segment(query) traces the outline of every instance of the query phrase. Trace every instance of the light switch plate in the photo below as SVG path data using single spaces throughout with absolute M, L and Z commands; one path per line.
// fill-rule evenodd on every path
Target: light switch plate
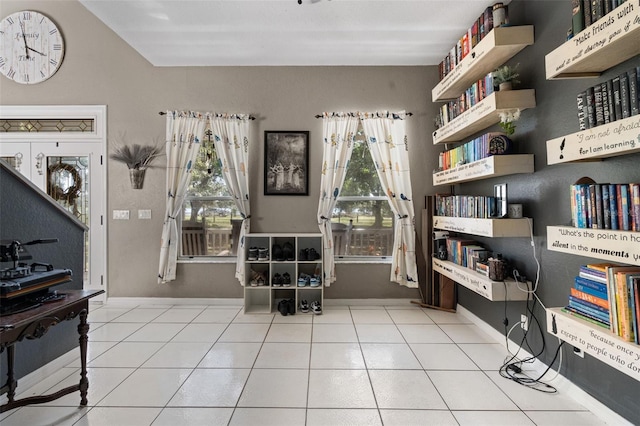
M 138 219 L 151 219 L 151 210 L 149 209 L 139 209 L 138 212 Z
M 129 220 L 129 210 L 113 210 L 113 219 L 116 220 Z

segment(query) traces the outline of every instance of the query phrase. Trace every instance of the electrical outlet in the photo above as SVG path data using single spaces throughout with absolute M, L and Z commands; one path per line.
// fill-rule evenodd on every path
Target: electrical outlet
M 522 329 L 526 331 L 528 331 L 528 318 L 526 315 L 522 314 L 520 324 Z
M 129 220 L 129 210 L 113 210 L 113 219 L 116 220 Z
M 574 347 L 573 346 L 573 350 L 574 354 L 582 358 L 584 358 L 584 353 L 580 348 Z

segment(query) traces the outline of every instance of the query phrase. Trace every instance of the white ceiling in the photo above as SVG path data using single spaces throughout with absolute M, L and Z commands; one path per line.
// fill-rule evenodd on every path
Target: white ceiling
M 230 66 L 287 65 L 314 66 L 331 65 L 437 65 L 460 37 L 486 8 L 496 1 L 488 0 L 303 0 L 301 5 L 295 0 L 78 0 L 89 10 L 151 63 L 156 66 Z

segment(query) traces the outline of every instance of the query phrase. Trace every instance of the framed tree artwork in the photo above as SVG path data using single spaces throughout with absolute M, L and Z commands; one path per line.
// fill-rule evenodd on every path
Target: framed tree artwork
M 264 176 L 264 195 L 308 195 L 309 145 L 309 131 L 265 131 Z

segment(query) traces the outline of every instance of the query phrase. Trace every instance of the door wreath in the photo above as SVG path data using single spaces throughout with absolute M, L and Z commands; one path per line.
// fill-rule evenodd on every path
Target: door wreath
M 65 201 L 70 205 L 74 205 L 74 212 L 76 209 L 76 200 L 82 187 L 82 179 L 79 172 L 73 165 L 64 163 L 57 163 L 48 167 L 48 174 L 47 178 L 49 195 L 57 201 Z M 67 172 L 71 176 L 72 183 L 65 189 L 59 184 L 61 180 L 57 175 L 61 175 L 63 172 Z

